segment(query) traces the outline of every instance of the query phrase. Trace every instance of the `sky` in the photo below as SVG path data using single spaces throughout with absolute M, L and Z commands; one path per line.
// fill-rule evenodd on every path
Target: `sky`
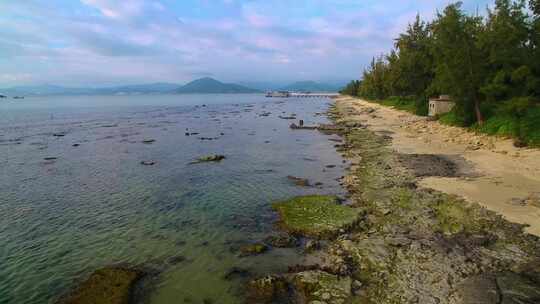
M 445 0 L 122 0 L 0 0 L 0 87 L 51 84 L 71 86 L 100 86 L 160 82 L 184 83 L 197 78 L 210 77 L 229 82 L 252 82 L 283 83 L 302 80 L 337 82 L 358 78 L 373 56 L 389 51 L 396 37 L 418 13 L 426 20 L 432 19 L 436 12 L 452 1 Z M 464 0 L 464 6 L 468 11 L 485 10 L 490 0 Z

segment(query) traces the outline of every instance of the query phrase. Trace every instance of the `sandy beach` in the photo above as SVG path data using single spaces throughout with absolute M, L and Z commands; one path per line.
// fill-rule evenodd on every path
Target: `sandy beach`
M 409 113 L 351 97 L 340 97 L 335 102 L 358 110 L 348 118 L 358 121 L 374 132 L 391 137 L 391 148 L 398 153 L 407 154 L 430 154 L 446 156 L 457 161 L 460 170 L 467 172 L 457 177 L 425 176 L 419 177 L 419 185 L 425 187 L 460 196 L 471 202 L 475 202 L 502 215 L 509 221 L 528 225 L 527 232 L 539 236 L 540 230 L 540 150 L 513 147 L 512 140 L 476 134 L 462 128 L 447 126 Z

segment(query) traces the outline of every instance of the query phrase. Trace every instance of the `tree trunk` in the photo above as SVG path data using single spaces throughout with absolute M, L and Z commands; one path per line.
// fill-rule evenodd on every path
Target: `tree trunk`
M 477 97 L 475 97 L 474 104 L 475 111 L 477 120 L 477 122 L 480 126 L 483 125 L 484 121 L 483 116 L 480 109 L 480 105 Z

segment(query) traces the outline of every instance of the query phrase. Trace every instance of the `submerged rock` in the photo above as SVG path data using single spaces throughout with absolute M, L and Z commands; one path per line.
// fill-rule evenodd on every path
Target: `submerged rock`
M 148 166 L 152 166 L 156 164 L 156 162 L 154 161 L 141 161 L 140 164 L 143 165 Z
M 296 116 L 281 116 L 280 114 L 279 118 L 281 119 L 288 120 L 292 120 L 296 119 Z
M 301 178 L 293 176 L 287 176 L 287 179 L 293 183 L 297 186 L 304 187 L 310 187 L 311 185 L 308 179 Z
M 338 204 L 338 197 L 332 196 L 311 195 L 313 196 L 306 196 L 296 197 L 286 201 L 278 202 L 273 204 L 273 208 L 279 213 L 280 219 L 280 226 L 287 231 L 291 233 L 320 238 L 325 237 L 331 237 L 336 235 L 342 231 L 355 225 L 359 219 L 361 213 L 357 209 Z
M 247 269 L 238 267 L 232 267 L 227 271 L 223 277 L 224 279 L 228 281 L 240 278 L 246 278 L 250 276 L 251 276 L 251 272 Z
M 214 155 L 204 156 L 197 159 L 197 161 L 191 163 L 194 164 L 206 162 L 219 162 L 225 159 L 226 157 L 223 155 L 216 155 L 218 154 Z
M 141 271 L 119 267 L 106 267 L 96 271 L 74 291 L 58 302 L 60 304 L 125 304 L 129 303 L 131 293 L 133 288 L 137 281 L 141 279 L 144 275 Z
M 268 237 L 265 241 L 266 242 L 272 246 L 278 248 L 292 248 L 296 247 L 300 244 L 299 243 L 298 239 L 293 236 L 289 235 L 275 235 L 277 236 L 272 236 Z
M 240 247 L 239 252 L 240 250 L 240 257 L 243 257 L 257 255 L 261 254 L 267 251 L 268 247 L 266 245 L 259 243 L 255 243 L 257 244 L 251 244 Z

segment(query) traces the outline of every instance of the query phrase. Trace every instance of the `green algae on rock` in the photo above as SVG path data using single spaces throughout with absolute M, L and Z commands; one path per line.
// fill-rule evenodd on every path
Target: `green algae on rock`
M 298 303 L 318 303 L 339 304 L 346 303 L 351 295 L 351 286 L 352 282 L 350 277 L 341 278 L 336 275 L 330 274 L 326 272 L 316 270 L 318 271 L 307 271 L 298 273 L 294 276 L 292 284 L 293 284 Z
M 273 207 L 280 215 L 280 226 L 292 234 L 297 234 L 305 236 L 322 238 L 323 237 L 330 237 L 337 234 L 342 230 L 350 228 L 358 221 L 360 213 L 357 209 L 338 204 L 338 198 L 334 196 L 311 195 L 313 196 L 302 196 L 293 198 L 285 201 L 274 203 Z
M 143 273 L 139 271 L 120 267 L 107 267 L 95 271 L 92 275 L 75 290 L 65 298 L 59 301 L 59 304 L 94 304 L 98 303 L 103 304 L 128 304 L 133 287 L 138 280 L 142 278 Z
M 255 244 L 251 244 L 243 246 L 240 249 L 240 257 L 243 257 L 257 255 L 261 254 L 267 251 L 268 247 L 263 244 L 257 243 Z
M 288 303 L 289 293 L 288 288 L 288 284 L 287 280 L 283 277 L 279 276 L 267 276 L 249 282 L 247 287 L 248 295 L 247 294 L 248 303 Z

